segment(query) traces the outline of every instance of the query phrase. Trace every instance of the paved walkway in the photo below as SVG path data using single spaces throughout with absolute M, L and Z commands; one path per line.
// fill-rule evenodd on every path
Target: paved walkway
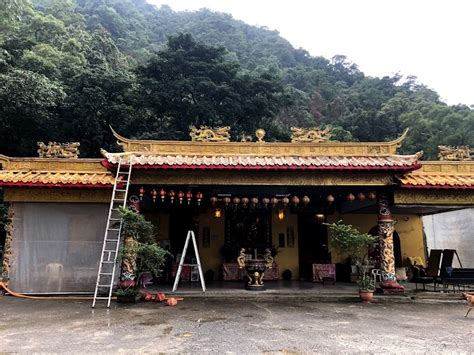
M 6 296 L 0 298 L 0 352 L 81 353 L 126 353 L 149 352 L 208 354 L 213 353 L 247 354 L 262 353 L 375 353 L 474 353 L 474 316 L 465 319 L 466 303 L 460 300 L 446 303 L 431 303 L 422 301 L 402 302 L 393 302 L 389 299 L 368 304 L 363 304 L 355 298 L 343 302 L 300 300 L 296 298 L 267 297 L 254 299 L 230 298 L 186 298 L 175 307 L 153 302 L 130 305 L 112 304 L 110 311 L 99 307 L 92 310 L 88 301 L 66 301 L 26 300 Z

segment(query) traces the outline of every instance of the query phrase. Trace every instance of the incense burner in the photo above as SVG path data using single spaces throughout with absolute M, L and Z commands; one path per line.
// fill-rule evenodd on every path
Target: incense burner
M 262 291 L 266 289 L 263 282 L 264 274 L 267 269 L 271 269 L 273 264 L 273 258 L 269 249 L 266 249 L 263 258 L 247 259 L 246 260 L 245 249 L 242 248 L 239 256 L 237 260 L 240 269 L 245 268 L 247 275 L 248 280 L 246 283 L 245 287 L 247 290 L 258 291 Z

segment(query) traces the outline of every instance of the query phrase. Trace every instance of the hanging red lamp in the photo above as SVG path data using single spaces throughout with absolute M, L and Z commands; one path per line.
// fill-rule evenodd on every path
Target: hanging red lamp
M 139 192 L 139 196 L 140 200 L 142 200 L 143 196 L 145 192 L 145 191 L 144 187 L 140 187 Z
M 362 192 L 357 194 L 357 199 L 360 201 L 364 201 L 366 198 L 365 194 L 363 194 Z
M 253 197 L 252 199 L 251 197 L 251 204 L 255 206 L 256 205 L 257 205 L 259 201 L 257 197 Z
M 232 201 L 235 205 L 238 205 L 240 202 L 240 198 L 236 197 L 234 197 Z
M 201 192 L 197 192 L 196 194 L 196 198 L 198 203 L 199 206 L 203 197 L 203 194 Z
M 293 196 L 291 199 L 291 203 L 296 207 L 299 203 L 300 201 L 298 197 L 297 196 Z
M 213 207 L 217 202 L 218 201 L 217 197 L 213 196 L 210 198 L 210 202 Z
M 262 203 L 263 203 L 266 208 L 270 202 L 270 199 L 266 197 L 262 199 Z
M 334 196 L 330 194 L 330 196 L 329 194 L 326 198 L 326 200 L 330 206 L 331 205 L 334 203 L 335 199 L 335 197 Z
M 273 206 L 277 205 L 279 201 L 278 198 L 274 197 L 271 199 L 271 203 Z
M 290 201 L 288 197 L 284 197 L 282 200 L 283 205 L 286 206 L 288 205 Z
M 181 191 L 178 192 L 179 203 L 182 204 L 184 196 L 184 193 Z
M 355 200 L 355 196 L 351 193 L 350 193 L 346 196 L 346 200 L 349 202 L 353 202 Z
M 170 201 L 172 205 L 174 202 L 175 193 L 172 189 L 169 193 Z
M 191 201 L 193 196 L 191 191 L 188 191 L 186 194 L 187 202 L 189 206 L 191 203 Z
M 156 198 L 158 194 L 156 190 L 154 188 L 151 192 L 152 197 L 152 201 L 155 202 L 156 200 Z
M 224 197 L 223 199 L 225 206 L 228 206 L 230 204 L 231 200 L 231 198 L 229 197 Z
M 309 197 L 305 195 L 302 199 L 302 202 L 304 206 L 306 206 L 310 203 L 310 199 Z
M 162 203 L 164 202 L 166 195 L 166 191 L 163 189 L 160 190 L 160 195 Z
M 372 192 L 368 193 L 367 197 L 371 200 L 375 200 L 376 198 L 376 194 L 375 192 Z
M 247 197 L 243 197 L 241 200 L 242 204 L 245 206 L 249 203 L 249 199 Z

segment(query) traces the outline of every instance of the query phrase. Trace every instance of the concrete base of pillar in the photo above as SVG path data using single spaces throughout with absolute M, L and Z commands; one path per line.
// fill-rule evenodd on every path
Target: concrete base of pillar
M 392 294 L 396 293 L 397 294 L 404 293 L 404 286 L 400 285 L 397 281 L 381 281 L 379 285 L 382 290 L 383 294 Z

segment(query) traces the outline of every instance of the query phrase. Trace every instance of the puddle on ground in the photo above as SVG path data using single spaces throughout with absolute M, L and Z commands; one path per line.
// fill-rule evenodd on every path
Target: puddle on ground
M 149 326 L 155 326 L 165 324 L 166 322 L 165 320 L 158 318 L 152 318 L 143 321 L 139 323 L 138 324 L 138 325 Z

